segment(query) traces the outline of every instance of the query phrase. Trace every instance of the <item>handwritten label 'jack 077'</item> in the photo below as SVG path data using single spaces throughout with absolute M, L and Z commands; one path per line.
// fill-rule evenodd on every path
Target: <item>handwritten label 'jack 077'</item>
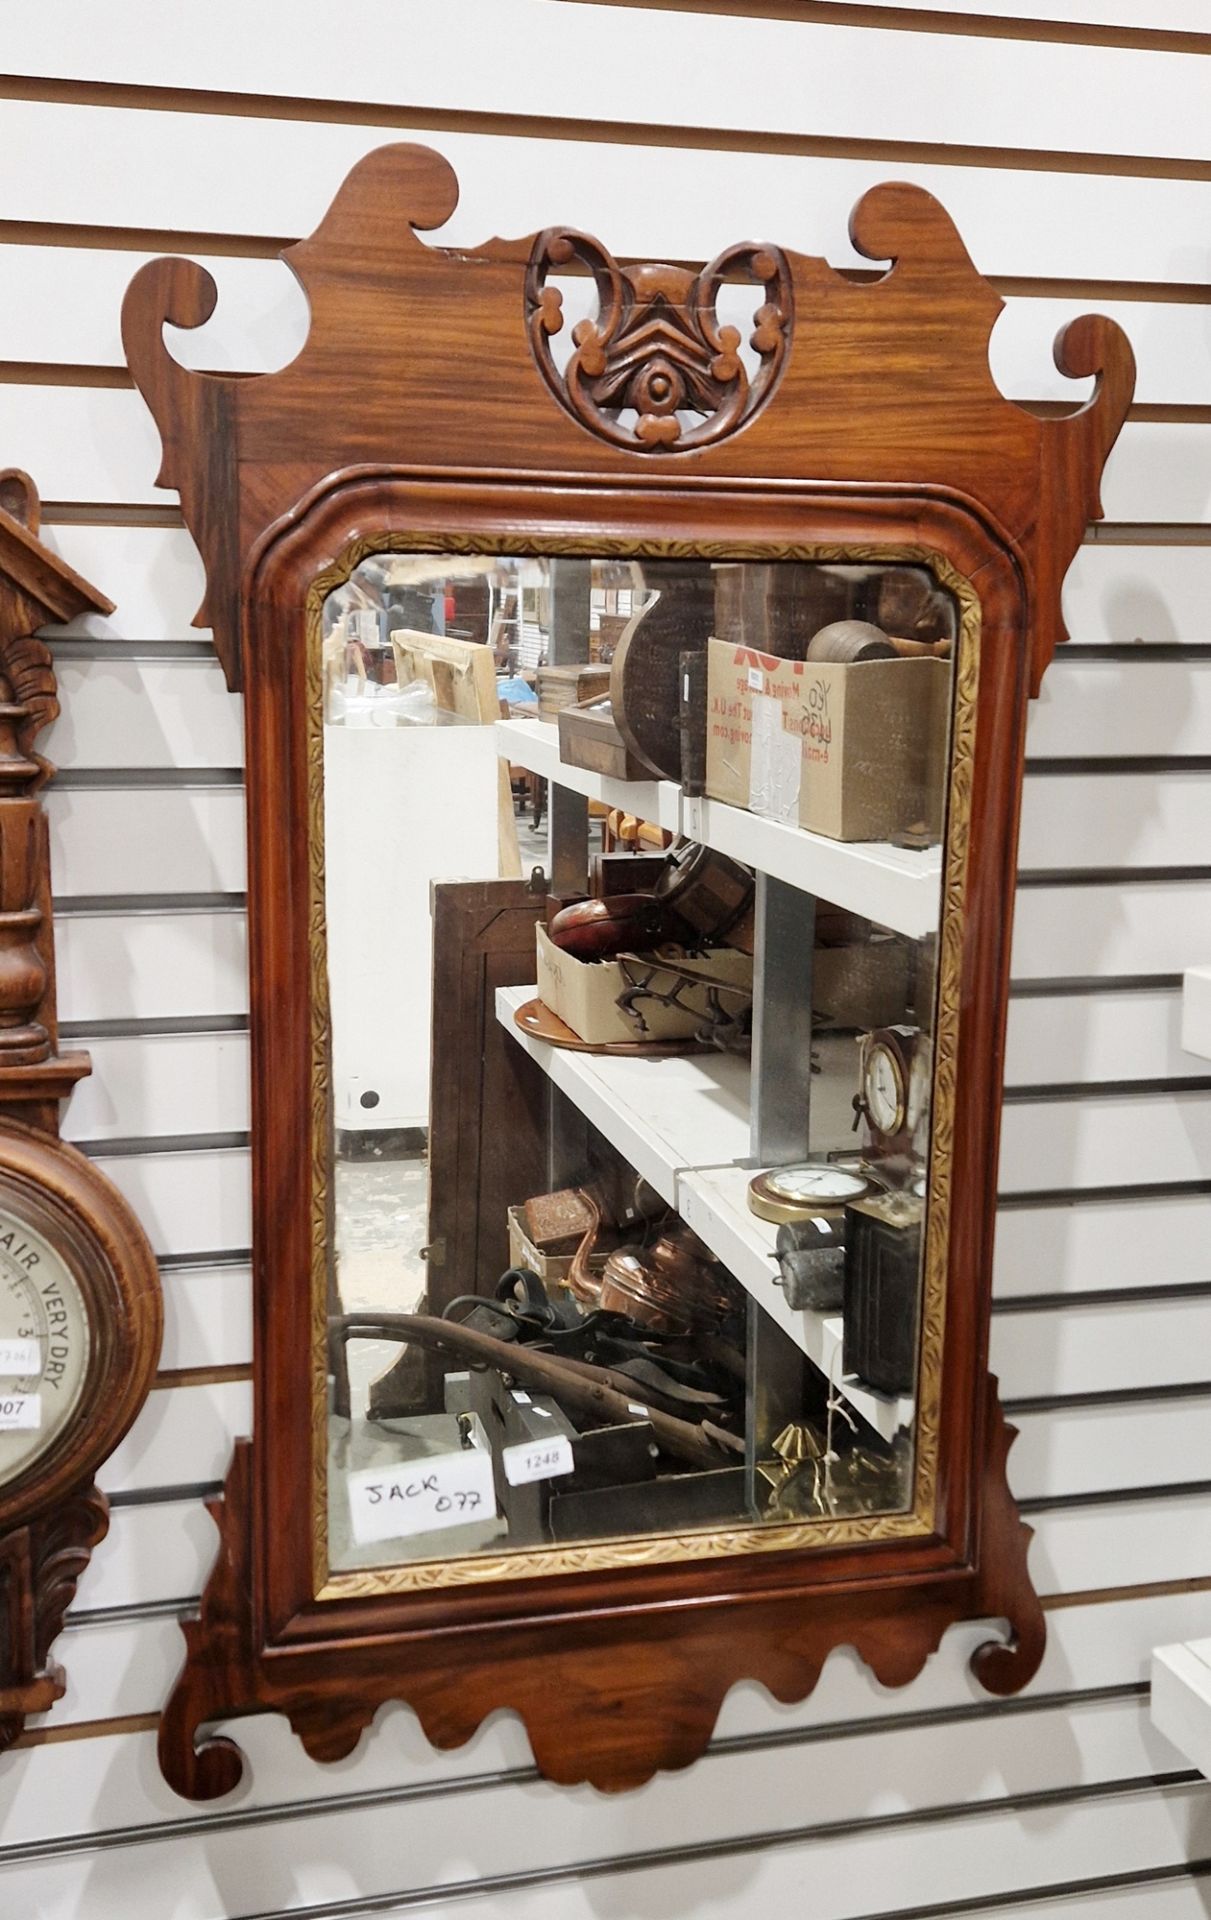
M 13 1430 L 35 1430 L 41 1427 L 42 1402 L 40 1394 L 0 1394 L 0 1431 Z
M 41 1354 L 39 1341 L 35 1339 L 0 1338 L 0 1377 L 22 1377 L 39 1374 L 41 1367 Z
M 501 1451 L 506 1479 L 510 1485 L 516 1486 L 572 1472 L 575 1466 L 570 1438 L 566 1435 L 554 1435 L 549 1438 L 518 1443 L 506 1447 Z
M 430 1455 L 389 1469 L 362 1469 L 347 1476 L 352 1532 L 357 1544 L 407 1537 L 497 1516 L 491 1456 L 484 1448 L 472 1447 L 448 1453 Z

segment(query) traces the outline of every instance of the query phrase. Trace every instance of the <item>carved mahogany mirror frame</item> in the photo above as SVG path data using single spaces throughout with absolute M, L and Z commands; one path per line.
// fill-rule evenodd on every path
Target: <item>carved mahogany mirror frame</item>
M 1002 397 L 988 372 L 988 338 L 1003 303 L 975 271 L 945 212 L 920 188 L 890 184 L 867 193 L 852 217 L 854 245 L 892 268 L 870 283 L 773 247 L 736 247 L 697 277 L 668 267 L 622 270 L 594 240 L 558 231 L 469 253 L 427 246 L 416 234 L 448 220 L 458 196 L 451 168 L 430 150 L 398 145 L 371 154 L 350 174 L 316 235 L 286 255 L 312 305 L 308 344 L 286 369 L 249 380 L 188 373 L 165 350 L 162 326 L 199 326 L 216 302 L 210 275 L 187 260 L 151 262 L 131 285 L 123 319 L 129 362 L 163 438 L 162 484 L 176 486 L 208 572 L 204 608 L 230 682 L 246 693 L 253 1040 L 255 1439 L 239 1443 L 216 1515 L 221 1547 L 160 1734 L 165 1775 L 183 1794 L 213 1798 L 237 1785 L 243 1762 L 235 1743 L 199 1730 L 231 1714 L 283 1710 L 315 1758 L 347 1754 L 382 1701 L 407 1700 L 437 1745 L 460 1744 L 495 1707 L 519 1710 L 547 1777 L 624 1788 L 702 1751 L 728 1686 L 751 1676 L 785 1700 L 809 1692 L 833 1646 L 852 1643 L 885 1685 L 909 1681 L 955 1619 L 1000 1621 L 972 1661 L 981 1683 L 1002 1694 L 1025 1684 L 1043 1654 L 1043 1615 L 1025 1572 L 1028 1537 L 1005 1485 L 1006 1428 L 986 1364 L 1004 1030 L 1026 706 L 1062 633 L 1059 586 L 1098 502 L 1098 479 L 1133 392 L 1131 349 L 1112 322 L 1087 316 L 1065 329 L 1055 352 L 1065 374 L 1098 376 L 1093 398 L 1067 417 L 1042 419 Z M 313 1277 L 325 1201 L 322 997 L 315 991 L 317 796 L 315 594 L 393 536 L 407 549 L 777 558 L 833 551 L 921 556 L 957 588 L 965 616 L 957 679 L 971 725 L 953 753 L 946 895 L 967 876 L 962 911 L 943 915 L 942 996 L 952 995 L 954 1047 L 936 1068 L 950 1121 L 933 1143 L 951 1214 L 938 1285 L 942 1323 L 934 1452 L 924 1444 L 914 1511 L 865 1541 L 843 1526 L 780 1550 L 668 1557 L 567 1551 L 537 1575 L 495 1565 L 456 1585 L 410 1571 L 406 1592 L 316 1566 L 320 1400 L 312 1392 L 325 1305 Z M 576 260 L 596 276 L 600 312 L 562 372 L 548 352 L 562 315 L 548 276 Z M 751 382 L 713 303 L 728 276 L 762 287 Z M 678 373 L 635 343 L 660 298 Z

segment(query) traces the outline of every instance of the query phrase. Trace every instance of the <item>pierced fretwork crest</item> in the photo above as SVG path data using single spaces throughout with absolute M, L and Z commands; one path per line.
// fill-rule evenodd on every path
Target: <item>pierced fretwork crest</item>
M 527 323 L 536 360 L 552 392 L 583 425 L 615 445 L 642 452 L 684 451 L 714 443 L 742 426 L 772 393 L 785 359 L 792 326 L 792 281 L 785 256 L 775 247 L 746 243 L 730 247 L 698 275 L 674 266 L 651 264 L 621 267 L 595 238 L 567 229 L 549 229 L 537 236 L 526 276 Z M 572 327 L 574 351 L 561 372 L 550 344 L 564 326 L 563 293 L 548 278 L 575 262 L 588 269 L 597 284 L 598 314 Z M 716 302 L 723 282 L 739 280 L 763 287 L 766 301 L 754 313 L 750 345 L 759 362 L 751 378 L 742 356 L 740 328 L 720 321 Z

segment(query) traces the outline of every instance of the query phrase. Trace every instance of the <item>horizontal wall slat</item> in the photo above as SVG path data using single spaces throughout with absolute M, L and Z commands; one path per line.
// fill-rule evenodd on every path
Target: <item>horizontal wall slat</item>
M 233 1439 L 252 1432 L 252 1385 L 250 1381 L 220 1381 L 153 1390 L 126 1438 L 104 1464 L 97 1478 L 106 1494 L 127 1494 L 162 1488 L 222 1481 L 229 1465 Z
M 1181 995 L 1179 990 L 1019 996 L 1010 1001 L 1004 1075 L 1006 1088 L 1055 1084 L 1065 1085 L 1204 1076 L 1208 1073 L 1208 1061 L 1185 1051 L 1180 1044 Z
M 1029 870 L 1185 867 L 1211 864 L 1211 782 L 1205 772 L 1131 772 L 1125 769 L 1111 774 L 1029 774 L 1024 784 L 1019 849 L 1019 868 Z
M 1211 1505 L 1201 1493 L 1134 1498 L 1036 1511 L 1030 1516 L 1034 1534 L 1030 1564 L 1035 1587 L 1040 1593 L 1083 1593 L 1134 1585 L 1205 1579 L 1211 1560 Z M 197 1595 L 216 1548 L 214 1532 L 199 1501 L 181 1499 L 116 1509 L 102 1555 L 78 1599 L 79 1610 L 147 1604 Z
M 1097 1305 L 1072 1303 L 1067 1310 L 997 1313 L 992 1322 L 990 1366 L 999 1378 L 1001 1399 L 1008 1401 L 1211 1382 L 1211 1295 L 1196 1294 L 1187 1298 L 1136 1299 Z M 1199 1462 L 1199 1471 L 1191 1477 L 1206 1478 L 1210 1454 Z M 999 1235 L 1012 1215 L 1002 1211 L 998 1224 Z
M 346 171 L 367 151 L 402 138 L 433 145 L 451 161 L 460 177 L 460 207 L 435 241 L 475 247 L 503 228 L 519 236 L 565 220 L 598 235 L 613 249 L 646 257 L 712 258 L 728 242 L 756 233 L 840 265 L 866 265 L 846 241 L 849 212 L 866 188 L 889 178 L 910 179 L 936 195 L 949 210 L 982 272 L 1000 275 L 1167 282 L 1204 280 L 1207 255 L 1196 237 L 1207 230 L 1211 188 L 1208 182 L 940 164 L 906 155 L 872 160 L 645 145 L 611 145 L 604 164 L 596 111 L 579 139 L 359 125 L 0 100 L 0 136 L 7 156 L 0 215 L 28 221 L 299 238 L 316 228 Z M 618 31 L 613 14 L 603 32 Z
M 39 468 L 39 489 L 46 499 L 99 503 L 164 503 L 178 496 L 155 485 L 160 459 L 158 434 L 139 394 L 132 390 L 27 385 L 0 386 L 0 430 L 11 462 Z M 1102 494 L 1105 517 L 1132 523 L 1207 522 L 1211 517 L 1211 434 L 1197 424 L 1136 422 L 1126 424 L 1107 464 Z
M 217 1550 L 217 1533 L 200 1499 L 182 1499 L 146 1505 L 118 1508 L 111 1513 L 109 1532 L 93 1553 L 90 1565 L 77 1590 L 78 1611 L 182 1600 L 197 1596 Z
M 1025 1408 L 1011 1417 L 1020 1434 L 1012 1455 L 1009 1479 L 1014 1495 L 1021 1500 L 1057 1500 L 1092 1494 L 1117 1494 L 1134 1488 L 1205 1482 L 1211 1453 L 1211 1389 L 1202 1393 L 1090 1405 L 1062 1403 L 1037 1410 Z M 123 1494 L 186 1488 L 220 1481 L 225 1476 L 233 1441 L 252 1432 L 252 1383 L 223 1380 L 163 1388 L 153 1393 L 135 1426 L 102 1472 L 101 1483 L 107 1491 Z M 1201 1327 L 1201 1372 L 1206 1377 L 1208 1308 Z M 1148 1341 L 1147 1321 L 1142 1310 L 1136 1317 L 1137 1339 Z
M 247 1033 L 157 1036 L 100 1039 L 74 1038 L 72 1044 L 86 1047 L 92 1058 L 92 1074 L 78 1084 L 64 1112 L 63 1129 L 67 1137 L 93 1142 L 139 1136 L 246 1131 L 249 1124 L 249 1046 Z
M 1127 884 L 1059 885 L 1020 889 L 1016 897 L 1011 965 L 1014 979 L 1020 981 L 1180 973 L 1190 966 L 1211 962 L 1211 890 L 1204 882 L 1140 881 Z
M 1063 606 L 1073 641 L 1079 645 L 1211 644 L 1211 547 L 1088 544 L 1079 549 L 1064 585 Z M 200 559 L 185 529 L 81 524 L 47 525 L 46 542 L 118 604 L 114 616 L 84 615 L 62 631 L 124 641 L 201 638 L 206 632 L 191 626 L 206 584 Z M 1031 750 L 1039 754 L 1058 751 L 1033 740 L 1052 704 L 1070 698 L 1068 675 L 1083 676 L 1091 665 L 1062 650 L 1044 684 L 1044 696 L 1031 707 Z M 1145 689 L 1171 684 L 1151 663 Z M 1102 703 L 1081 691 L 1081 707 L 1092 704 L 1100 719 Z M 1121 671 L 1146 663 L 1146 654 L 1139 663 L 1111 663 Z M 1167 751 L 1151 741 L 1135 751 Z
M 1027 752 L 1028 759 L 1169 756 L 1206 755 L 1211 738 L 1211 659 L 1149 660 L 1143 646 L 1140 655 L 1129 659 L 1083 659 L 1073 650 L 1061 651 L 1044 678 L 1040 695 L 1028 711 Z M 1158 553 L 1152 592 L 1163 607 L 1166 595 L 1165 563 L 1173 550 Z
M 96 1158 L 96 1162 L 135 1208 L 157 1255 L 222 1252 L 251 1245 L 249 1156 L 246 1150 L 230 1149 Z
M 248 1012 L 248 991 L 245 915 L 241 912 L 177 912 L 59 914 L 56 919 L 56 966 L 60 1019 L 79 1023 L 128 1018 L 154 1019 L 185 1015 L 242 1016 Z
M 813 1693 L 800 1703 L 778 1703 L 753 1682 L 741 1682 L 724 1698 L 715 1738 L 779 1735 L 850 1721 L 978 1707 L 993 1714 L 997 1707 L 971 1677 L 966 1658 L 987 1632 L 974 1623 L 953 1627 L 909 1691 L 883 1688 L 850 1648 L 832 1654 Z M 1040 1696 L 1147 1683 L 1150 1647 L 1198 1636 L 1206 1626 L 1207 1597 L 1200 1592 L 1180 1592 L 1060 1609 L 1049 1613 L 1047 1646 L 1042 1666 L 1025 1693 Z M 69 1681 L 65 1700 L 34 1724 L 56 1725 L 159 1711 L 183 1656 L 184 1643 L 175 1617 L 97 1622 L 79 1616 L 59 1648 Z M 285 1728 L 261 1722 L 271 1741 L 256 1757 L 272 1751 L 276 1764 L 257 1766 L 262 1796 L 289 1798 L 300 1774 L 303 1793 L 321 1795 L 400 1784 L 415 1753 L 452 1772 L 475 1772 L 527 1763 L 525 1743 L 511 1717 L 502 1715 L 472 1741 L 470 1750 L 433 1754 L 405 1710 L 388 1709 L 346 1768 L 305 1770 Z M 70 1761 L 74 1799 L 55 1786 L 57 1746 L 28 1752 L 21 1763 L 37 1775 L 39 1792 L 48 1809 L 58 1809 L 59 1834 L 181 1815 L 181 1803 L 164 1788 L 151 1794 L 132 1756 L 148 1735 L 98 1736 L 88 1742 L 92 1764 L 84 1776 Z M 99 1781 L 108 1783 L 104 1805 L 93 1805 Z M 255 1734 L 255 1723 L 246 1723 L 240 1738 Z M 0 1761 L 0 1792 L 8 1784 Z
M 994 1292 L 998 1298 L 1211 1282 L 1211 1194 L 1106 1200 L 1084 1199 L 1072 1203 L 1002 1207 L 998 1213 L 994 1260 Z
M 92 1037 L 74 1033 L 72 1043 L 91 1052 L 93 1071 L 74 1091 L 63 1115 L 67 1136 L 89 1141 L 245 1131 L 248 1126 L 249 1035 L 245 1032 Z M 1208 1075 L 1207 1061 L 1180 1048 L 1181 995 L 1178 991 L 1042 996 L 1013 999 L 1010 1006 L 1006 1075 L 1007 1086 L 1092 1085 Z
M 1080 547 L 1066 579 L 1063 595 L 1065 617 L 1076 645 L 1211 644 L 1211 546 L 1141 546 L 1094 543 Z M 61 631 L 122 640 L 197 639 L 206 633 L 191 624 L 206 584 L 200 559 L 185 529 L 56 523 L 45 528 L 46 542 L 87 578 L 104 588 L 118 606 L 114 616 L 84 615 Z M 1065 698 L 1069 675 L 1085 673 L 1089 664 L 1062 650 L 1044 685 L 1044 696 L 1031 707 L 1032 736 L 1052 702 Z M 1055 749 L 1033 746 L 1041 754 Z M 1141 751 L 1164 751 L 1152 745 Z
M 131 789 L 78 791 L 52 786 L 45 801 L 50 825 L 53 884 L 57 895 L 79 895 L 242 892 L 246 884 L 243 793 L 239 788 L 165 790 L 154 793 Z
M 57 665 L 62 713 L 44 740 L 46 754 L 62 769 L 174 768 L 239 767 L 243 762 L 242 702 L 238 696 L 229 693 L 217 662 L 197 660 L 160 661 L 59 658 Z
M 165 1370 L 234 1365 L 250 1362 L 252 1354 L 252 1286 L 249 1266 L 232 1264 L 212 1267 L 167 1267 L 162 1271 L 165 1323 L 160 1365 Z M 208 1476 L 199 1474 L 190 1476 L 200 1480 Z
M 1066 1407 L 1013 1416 L 1019 1432 L 1010 1456 L 1009 1483 L 1017 1499 L 1057 1499 L 1087 1494 L 1111 1493 L 1162 1484 L 1205 1483 L 1211 1461 L 1211 1395 L 1201 1397 L 1124 1403 L 1107 1406 Z
M 210 632 L 192 625 L 206 587 L 201 557 L 184 527 L 150 527 L 77 523 L 47 523 L 41 531 L 46 544 L 86 578 L 103 589 L 116 606 L 114 615 L 84 614 L 60 629 L 52 625 L 43 631 L 124 641 L 208 639 Z
M 1098 544 L 1096 540 L 1080 547 L 1067 574 L 1062 595 L 1063 613 L 1073 641 L 1078 644 L 1151 645 L 1208 644 L 1211 640 L 1211 547 Z M 1041 724 L 1036 717 L 1058 694 L 1059 674 L 1052 670 L 1044 681 L 1044 694 L 1032 709 L 1031 727 Z M 1061 653 L 1064 674 L 1078 670 L 1072 656 Z
M 636 118 L 635 71 L 678 75 L 678 85 L 657 93 L 659 119 L 673 126 L 727 128 L 745 121 L 732 76 L 751 67 L 762 72 L 762 124 L 778 130 L 965 144 L 1202 158 L 1194 128 L 1205 103 L 1199 64 L 1177 55 L 1008 40 L 997 48 L 997 88 L 974 87 L 986 50 L 963 35 L 917 35 L 725 15 L 697 17 L 631 8 L 621 33 L 616 12 L 578 6 L 536 8 L 536 0 L 467 0 L 455 11 L 434 13 L 420 0 L 388 7 L 367 0 L 346 10 L 347 39 L 282 34 L 274 8 L 249 18 L 238 0 L 219 0 L 174 36 L 139 32 L 140 0 L 112 0 L 106 19 L 68 7 L 73 31 L 57 33 L 37 14 L 17 23 L 6 56 L 11 71 L 92 81 L 332 100 L 359 100 L 366 91 L 364 48 L 377 47 L 376 97 L 384 103 L 485 112 L 549 113 L 553 102 L 542 73 L 517 50 L 541 32 L 545 57 L 559 74 L 558 112 L 588 120 Z M 424 60 L 408 58 L 417 36 L 423 36 Z M 465 59 L 469 32 L 477 42 L 475 62 Z
M 1002 1118 L 999 1186 L 1002 1194 L 1062 1189 L 1099 1188 L 1211 1179 L 1211 1093 L 1092 1097 L 1081 1100 L 1015 1102 L 1006 1106 Z

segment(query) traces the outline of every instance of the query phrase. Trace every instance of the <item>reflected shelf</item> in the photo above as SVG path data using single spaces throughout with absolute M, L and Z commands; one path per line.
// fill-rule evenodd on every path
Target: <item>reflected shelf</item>
M 569 790 L 672 831 L 680 831 L 680 788 L 664 780 L 625 781 L 566 763 L 560 759 L 558 726 L 538 719 L 514 718 L 496 721 L 497 755 Z
M 941 893 L 941 847 L 910 851 L 884 842 L 840 841 L 712 799 L 687 796 L 668 781 L 620 781 L 560 761 L 557 726 L 547 721 L 510 719 L 496 722 L 498 754 L 503 758 L 564 787 L 701 843 L 791 885 L 911 938 L 923 938 L 937 928 Z
M 532 986 L 496 989 L 497 1019 L 559 1088 L 711 1249 L 744 1288 L 834 1385 L 840 1394 L 886 1441 L 913 1422 L 913 1400 L 882 1395 L 841 1372 L 842 1316 L 790 1309 L 775 1279 L 775 1228 L 749 1212 L 745 1196 L 751 1176 L 749 1062 L 735 1055 L 701 1053 L 655 1057 L 595 1055 L 558 1047 L 522 1032 L 513 1020 L 516 1010 L 534 996 Z

